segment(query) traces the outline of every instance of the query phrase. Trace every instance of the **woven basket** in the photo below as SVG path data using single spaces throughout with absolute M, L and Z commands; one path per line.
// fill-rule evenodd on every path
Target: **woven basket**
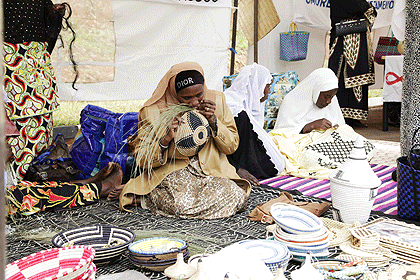
M 129 251 L 129 259 L 131 263 L 138 267 L 153 271 L 162 272 L 168 267 L 176 263 L 178 252 L 182 252 L 185 262 L 189 257 L 188 245 L 185 241 L 178 239 L 174 239 L 163 237 L 153 237 L 139 240 L 129 245 L 128 249 Z
M 209 124 L 207 120 L 204 116 L 199 113 L 195 111 L 190 111 L 185 113 L 181 118 L 185 121 L 180 124 L 177 132 L 174 139 L 175 144 L 176 148 L 182 155 L 187 156 L 193 156 L 197 154 L 205 145 L 210 137 L 211 131 Z
M 352 235 L 349 229 L 351 226 L 348 224 L 343 223 L 338 221 L 326 218 L 320 217 L 322 221 L 324 226 L 328 229 L 330 233 L 329 237 L 330 239 L 330 247 L 334 247 L 339 245 L 340 244 L 348 241 L 351 239 Z
M 9 264 L 5 268 L 5 279 L 10 280 L 28 280 L 26 279 L 37 280 L 45 279 L 54 280 L 64 280 L 83 279 L 83 277 L 88 271 L 95 256 L 95 250 L 88 246 L 70 246 L 72 247 L 59 248 L 55 248 L 41 251 L 30 255 Z
M 131 254 L 136 254 L 142 256 L 151 256 L 164 254 L 176 252 L 176 254 L 179 250 L 183 250 L 189 246 L 185 241 L 177 239 L 173 239 L 164 237 L 154 237 L 152 238 L 148 238 L 140 240 L 130 244 L 128 248 Z
M 84 245 L 93 247 L 96 253 L 94 261 L 97 265 L 101 265 L 116 259 L 125 251 L 128 246 L 135 238 L 135 233 L 128 229 L 110 225 L 100 224 L 102 225 L 87 226 L 64 231 L 54 236 L 52 240 L 53 245 L 57 247 L 65 247 L 73 245 Z

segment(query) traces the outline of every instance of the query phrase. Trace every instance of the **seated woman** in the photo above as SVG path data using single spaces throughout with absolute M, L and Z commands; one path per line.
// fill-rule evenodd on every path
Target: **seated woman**
M 141 207 L 148 209 L 153 213 L 175 218 L 196 219 L 213 219 L 231 216 L 245 207 L 250 190 L 249 182 L 240 178 L 236 173 L 235 168 L 229 164 L 226 155 L 232 153 L 237 149 L 239 141 L 238 134 L 232 114 L 226 104 L 223 93 L 207 89 L 202 68 L 197 63 L 185 62 L 173 66 L 164 76 L 159 83 L 151 98 L 145 102 L 139 113 L 139 129 L 136 147 L 136 162 L 143 171 L 139 176 L 130 180 L 125 186 L 120 196 L 120 208 L 124 209 L 127 205 L 140 203 Z M 156 140 L 148 143 L 144 140 L 148 133 L 144 133 L 149 124 L 153 124 L 162 115 L 178 104 L 185 104 L 206 118 L 211 128 L 210 138 L 196 155 L 189 157 L 182 154 L 178 151 L 174 142 L 174 138 L 182 120 L 178 115 L 170 121 L 162 135 L 157 135 Z M 144 157 L 146 151 L 153 151 L 152 159 Z
M 338 88 L 338 80 L 333 71 L 327 68 L 321 68 L 314 71 L 291 91 L 284 99 L 280 106 L 275 127 L 269 134 L 285 158 L 286 163 L 285 174 L 293 175 L 299 177 L 308 177 L 326 180 L 331 169 L 336 168 L 349 156 L 357 137 L 362 137 L 353 130 L 350 126 L 346 125 L 335 94 Z M 369 160 L 373 155 L 374 146 L 365 140 L 365 148 Z
M 236 169 L 239 176 L 250 181 L 254 185 L 259 185 L 258 179 L 263 179 L 275 176 L 283 170 L 285 165 L 283 157 L 267 133 L 263 128 L 264 118 L 264 103 L 267 99 L 270 91 L 270 85 L 272 77 L 268 69 L 261 65 L 254 64 L 243 67 L 229 88 L 225 90 L 226 102 L 233 114 L 239 135 L 239 147 L 234 153 L 228 156 L 228 160 Z
M 84 180 L 77 180 L 69 182 L 51 182 L 53 181 L 37 182 L 21 181 L 17 184 L 8 186 L 5 190 L 6 204 L 6 216 L 11 217 L 17 214 L 24 215 L 30 215 L 42 211 L 51 211 L 65 209 L 69 209 L 80 206 L 90 205 L 98 202 L 100 198 L 105 198 L 108 200 L 113 200 L 117 199 L 120 193 L 123 173 L 119 163 L 109 162 L 108 165 L 101 170 L 94 176 Z

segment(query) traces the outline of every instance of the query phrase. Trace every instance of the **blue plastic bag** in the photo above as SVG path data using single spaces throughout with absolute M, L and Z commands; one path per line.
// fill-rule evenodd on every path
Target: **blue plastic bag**
M 81 180 L 93 176 L 110 162 L 115 162 L 119 163 L 124 173 L 125 171 L 128 154 L 128 137 L 137 133 L 138 116 L 138 112 L 120 113 L 115 113 L 109 110 L 93 105 L 88 105 L 82 110 L 80 119 L 81 129 L 81 133 L 76 139 L 70 152 L 74 163 L 86 176 L 81 175 Z

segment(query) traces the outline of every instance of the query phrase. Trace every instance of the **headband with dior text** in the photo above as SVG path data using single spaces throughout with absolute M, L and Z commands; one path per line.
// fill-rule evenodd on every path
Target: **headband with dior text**
M 183 89 L 193 85 L 200 84 L 204 84 L 204 77 L 198 71 L 194 70 L 186 70 L 188 71 L 183 71 L 178 74 L 177 75 L 175 79 L 175 86 L 176 92 L 178 92 Z

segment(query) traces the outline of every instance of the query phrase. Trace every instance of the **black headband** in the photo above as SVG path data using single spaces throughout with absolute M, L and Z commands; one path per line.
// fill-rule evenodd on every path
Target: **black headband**
M 176 92 L 178 92 L 183 89 L 193 85 L 200 84 L 204 84 L 204 78 L 201 74 L 201 73 L 195 70 L 186 70 L 188 71 L 183 71 L 178 74 L 177 75 L 175 79 L 175 86 Z

